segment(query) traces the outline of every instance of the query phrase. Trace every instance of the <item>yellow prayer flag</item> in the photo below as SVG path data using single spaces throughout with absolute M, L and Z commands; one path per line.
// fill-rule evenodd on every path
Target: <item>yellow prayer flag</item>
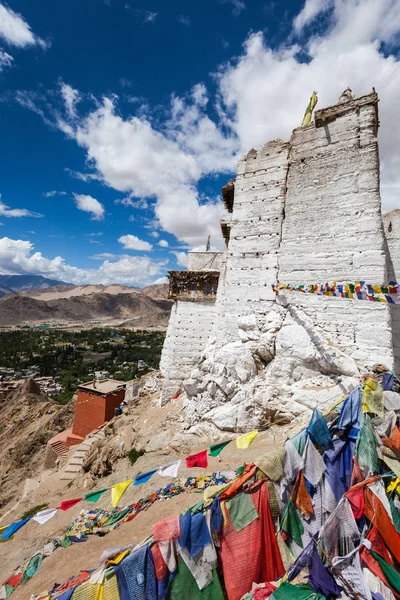
M 389 492 L 395 490 L 400 493 L 400 478 L 398 478 L 394 481 L 393 481 L 388 485 L 387 490 Z
M 133 479 L 114 485 L 111 490 L 112 496 L 112 507 L 116 507 L 129 486 L 133 483 Z
M 236 444 L 237 448 L 241 449 L 245 449 L 249 447 L 249 446 L 252 442 L 257 436 L 258 434 L 258 430 L 255 430 L 255 431 L 245 434 L 237 438 L 236 439 Z
M 310 101 L 305 112 L 304 117 L 302 123 L 302 127 L 309 124 L 311 120 L 312 114 L 313 111 L 318 101 L 317 94 L 318 93 L 314 91 L 310 99 Z

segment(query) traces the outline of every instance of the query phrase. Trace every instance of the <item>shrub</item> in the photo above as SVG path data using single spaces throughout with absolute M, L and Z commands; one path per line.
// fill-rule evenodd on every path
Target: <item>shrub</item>
M 143 450 L 138 450 L 134 448 L 132 448 L 132 449 L 126 452 L 126 455 L 132 465 L 138 460 L 138 458 L 145 454 L 145 451 Z
M 21 516 L 21 520 L 25 519 L 26 518 L 34 516 L 38 511 L 44 510 L 48 508 L 48 503 L 44 503 L 46 504 L 40 504 L 35 506 L 28 510 Z

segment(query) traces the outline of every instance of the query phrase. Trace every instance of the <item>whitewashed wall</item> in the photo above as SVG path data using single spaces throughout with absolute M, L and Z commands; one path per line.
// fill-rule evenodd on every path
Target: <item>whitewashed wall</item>
M 165 342 L 160 363 L 160 369 L 164 377 L 162 396 L 162 403 L 166 402 L 175 394 L 183 380 L 189 377 L 192 370 L 199 360 L 202 351 L 206 346 L 212 330 L 215 318 L 215 301 L 198 302 L 182 301 L 176 301 L 172 308 Z

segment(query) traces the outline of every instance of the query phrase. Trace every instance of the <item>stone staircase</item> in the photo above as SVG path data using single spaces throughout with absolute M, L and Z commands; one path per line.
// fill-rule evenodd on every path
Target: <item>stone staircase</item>
M 88 435 L 82 443 L 71 448 L 69 457 L 62 474 L 60 478 L 63 481 L 72 481 L 82 470 L 83 465 L 92 445 L 97 441 L 101 440 L 105 437 L 104 428 L 101 427 Z

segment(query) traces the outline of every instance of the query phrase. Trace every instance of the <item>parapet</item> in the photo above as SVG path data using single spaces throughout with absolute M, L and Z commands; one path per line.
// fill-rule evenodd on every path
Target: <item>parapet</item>
M 220 271 L 222 267 L 222 260 L 223 255 L 222 252 L 188 252 L 188 271 Z

